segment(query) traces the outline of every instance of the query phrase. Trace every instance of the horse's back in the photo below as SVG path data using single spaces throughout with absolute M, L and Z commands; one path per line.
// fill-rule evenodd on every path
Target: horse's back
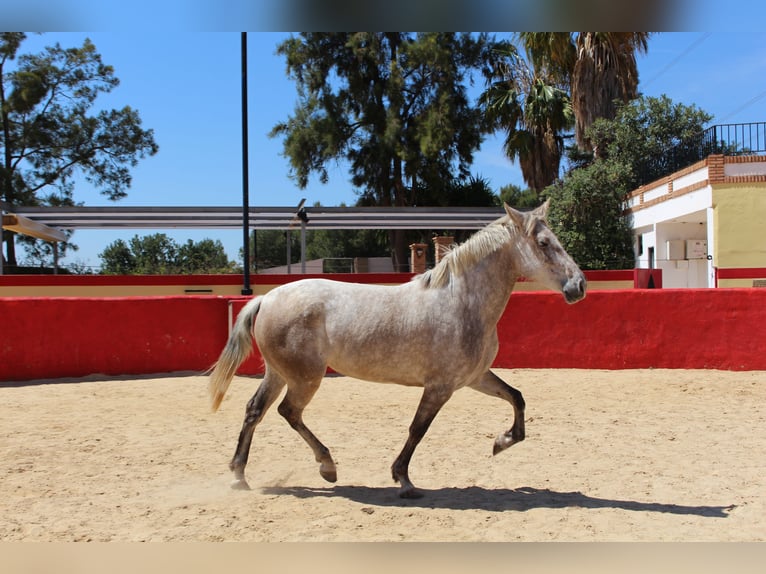
M 345 309 L 356 310 L 365 308 L 372 311 L 379 307 L 381 311 L 385 311 L 384 307 L 390 309 L 393 303 L 398 297 L 396 292 L 404 285 L 390 286 L 375 284 L 365 284 L 317 278 L 308 278 L 284 284 L 270 291 L 264 296 L 261 313 L 266 312 L 270 309 L 279 309 L 282 316 L 305 313 L 306 309 L 321 306 L 329 312 Z M 376 305 L 374 301 L 380 301 L 382 305 Z
M 295 330 L 302 326 L 308 329 L 318 329 L 328 336 L 350 335 L 374 328 L 381 329 L 405 312 L 409 298 L 403 285 L 393 286 L 355 283 L 313 278 L 284 284 L 264 295 L 258 320 L 272 330 Z

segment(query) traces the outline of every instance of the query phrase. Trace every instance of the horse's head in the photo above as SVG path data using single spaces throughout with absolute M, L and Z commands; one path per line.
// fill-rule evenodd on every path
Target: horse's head
M 516 210 L 505 204 L 505 209 L 508 215 L 512 236 L 516 237 L 516 247 L 518 251 L 518 272 L 527 279 L 535 281 L 553 290 L 561 292 L 568 303 L 575 303 L 585 297 L 587 283 L 584 275 L 578 266 L 563 248 L 555 235 L 547 225 L 546 218 L 549 200 L 533 211 L 524 213 Z

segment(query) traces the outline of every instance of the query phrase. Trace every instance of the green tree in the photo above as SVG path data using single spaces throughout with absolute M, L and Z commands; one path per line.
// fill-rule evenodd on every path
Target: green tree
M 524 180 L 534 191 L 539 192 L 552 183 L 559 175 L 559 168 L 564 149 L 564 134 L 573 127 L 574 119 L 568 94 L 548 68 L 541 62 L 532 68 L 526 59 L 522 58 L 515 47 L 509 43 L 498 43 L 494 49 L 499 56 L 490 75 L 490 84 L 481 96 L 480 100 L 485 111 L 485 119 L 493 130 L 503 129 L 506 134 L 504 145 L 505 154 L 513 161 L 518 159 Z
M 416 205 L 421 206 L 444 207 L 486 207 L 499 205 L 499 198 L 492 190 L 488 180 L 479 176 L 472 176 L 465 178 L 451 178 L 428 185 L 416 185 L 412 194 Z
M 288 74 L 296 81 L 299 100 L 293 115 L 272 129 L 271 135 L 284 137 L 284 155 L 290 160 L 291 173 L 300 187 L 305 187 L 312 172 L 323 182 L 328 180 L 327 162 L 343 159 L 349 162 L 352 184 L 361 192 L 361 201 L 380 206 L 413 206 L 412 194 L 417 185 L 467 175 L 473 153 L 479 146 L 482 135 L 479 111 L 467 98 L 466 86 L 485 55 L 486 35 L 443 33 L 305 33 L 279 44 L 277 51 L 286 58 Z M 405 233 L 393 230 L 389 235 L 396 269 L 405 269 L 408 253 Z
M 126 242 L 121 239 L 119 239 L 105 247 L 105 249 L 98 255 L 102 262 L 101 273 L 108 275 L 120 275 L 135 274 L 136 263 L 135 258 L 130 248 Z
M 25 243 L 25 252 L 26 257 L 21 261 L 21 266 L 33 267 L 37 267 L 41 269 L 51 268 L 56 261 L 56 257 L 62 257 L 72 251 L 78 251 L 78 246 L 74 244 L 65 242 L 59 243 L 53 243 L 45 241 L 35 241 L 23 236 L 19 240 Z M 64 233 L 69 237 L 72 235 L 73 231 L 68 230 Z M 70 271 L 70 265 L 66 265 L 66 269 Z
M 467 178 L 453 178 L 428 185 L 417 186 L 413 191 L 417 206 L 450 207 L 483 207 L 500 206 L 500 198 L 492 189 L 488 180 L 478 176 L 471 176 Z M 458 244 L 466 239 L 474 232 L 467 230 L 446 230 L 442 229 L 432 230 L 415 230 L 407 233 L 407 243 L 430 243 L 433 236 L 442 234 L 453 236 Z
M 639 79 L 635 53 L 647 52 L 650 32 L 524 32 L 519 35 L 527 53 L 536 67 L 543 66 L 569 85 L 569 92 L 576 121 L 575 128 L 575 141 L 581 149 L 589 151 L 592 147 L 587 136 L 587 130 L 597 118 L 611 119 L 615 117 L 617 102 L 627 102 L 638 96 Z
M 266 229 L 253 230 L 250 237 L 250 253 L 253 260 L 253 267 L 257 270 L 280 266 L 287 264 L 287 232 L 282 230 Z M 299 228 L 290 233 L 291 264 L 300 261 L 300 239 Z M 244 253 L 241 247 L 239 253 L 240 261 Z
M 545 190 L 543 196 L 551 199 L 548 216 L 551 226 L 566 250 L 583 269 L 629 269 L 635 266 L 631 220 L 624 214 L 626 196 L 630 190 L 628 184 L 632 176 L 629 166 L 617 161 L 607 160 L 598 160 L 588 167 L 574 170 Z
M 182 274 L 223 273 L 236 271 L 236 265 L 227 258 L 223 245 L 219 240 L 204 239 L 198 242 L 188 240 L 182 246 L 164 233 L 156 233 L 142 237 L 137 235 L 128 242 L 119 239 L 108 245 L 99 255 L 102 262 L 102 274 L 134 274 L 138 275 L 157 274 Z
M 598 157 L 621 162 L 631 167 L 632 179 L 628 183 L 631 189 L 637 187 L 643 182 L 662 177 L 699 158 L 701 139 L 705 125 L 713 119 L 711 115 L 693 105 L 675 104 L 667 95 L 657 97 L 641 97 L 618 107 L 613 121 L 596 120 L 588 133 L 589 138 L 599 150 Z
M 196 242 L 189 239 L 177 249 L 177 266 L 182 274 L 231 273 L 236 270 L 236 264 L 228 259 L 221 241 L 206 238 Z
M 150 274 L 174 274 L 179 272 L 178 261 L 178 254 L 179 246 L 173 239 L 163 233 L 156 233 L 141 237 L 136 235 L 128 242 L 135 266 L 133 274 L 145 275 Z
M 65 206 L 75 205 L 73 194 L 75 177 L 79 175 L 97 187 L 111 201 L 125 196 L 131 183 L 130 169 L 142 158 L 155 154 L 158 149 L 152 130 L 143 130 L 138 112 L 130 107 L 89 113 L 99 94 L 110 92 L 119 82 L 112 67 L 104 64 L 94 45 L 88 39 L 78 48 L 63 48 L 58 44 L 47 47 L 38 54 L 18 54 L 26 37 L 25 33 L 0 33 L 0 147 L 2 151 L 2 163 L 0 167 L 0 199 L 12 205 L 42 205 Z M 17 264 L 13 233 L 4 234 L 7 248 L 7 260 L 10 265 Z
M 372 229 L 350 230 L 336 230 L 314 229 L 309 228 L 306 233 L 306 256 L 308 260 L 317 259 L 389 256 L 388 235 L 382 230 Z M 255 254 L 256 270 L 286 265 L 287 253 L 287 234 L 284 230 L 256 230 L 257 252 L 251 234 L 251 253 Z M 291 264 L 298 264 L 300 260 L 300 229 L 295 229 L 290 232 Z
M 387 235 L 383 230 L 367 229 L 358 230 L 312 230 L 307 233 L 307 259 L 330 258 L 381 257 L 391 255 L 387 239 Z
M 508 184 L 500 189 L 499 197 L 501 201 L 517 209 L 527 209 L 539 207 L 542 202 L 538 194 L 530 188 L 523 189 L 519 186 L 514 184 Z

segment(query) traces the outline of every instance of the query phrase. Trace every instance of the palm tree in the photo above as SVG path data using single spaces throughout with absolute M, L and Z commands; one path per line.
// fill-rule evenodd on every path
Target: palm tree
M 545 67 L 530 67 L 527 61 L 520 57 L 515 47 L 507 43 L 500 43 L 497 48 L 498 57 L 488 87 L 481 96 L 481 101 L 490 130 L 503 129 L 507 132 L 503 150 L 512 161 L 518 159 L 524 180 L 529 187 L 538 192 L 554 182 L 558 176 L 560 163 L 564 148 L 564 132 L 572 128 L 574 119 L 570 102 L 565 90 L 553 81 L 553 77 Z
M 572 106 L 575 117 L 575 141 L 581 150 L 590 150 L 591 146 L 585 135 L 587 128 L 598 118 L 613 119 L 616 111 L 615 101 L 627 102 L 637 97 L 639 80 L 635 53 L 646 53 L 650 34 L 646 32 L 601 32 L 545 33 L 525 32 L 518 34 L 528 56 L 535 66 L 544 66 L 561 81 L 569 84 Z

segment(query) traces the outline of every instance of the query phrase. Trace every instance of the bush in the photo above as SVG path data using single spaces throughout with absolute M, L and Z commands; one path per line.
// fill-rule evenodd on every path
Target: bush
M 630 168 L 621 163 L 607 160 L 597 160 L 589 166 L 572 171 L 563 179 L 544 189 L 543 196 L 552 199 L 548 215 L 551 228 L 557 235 L 564 247 L 581 268 L 593 270 L 606 269 L 632 269 L 635 264 L 631 220 L 625 213 L 625 199 L 629 190 L 627 184 L 631 179 Z

